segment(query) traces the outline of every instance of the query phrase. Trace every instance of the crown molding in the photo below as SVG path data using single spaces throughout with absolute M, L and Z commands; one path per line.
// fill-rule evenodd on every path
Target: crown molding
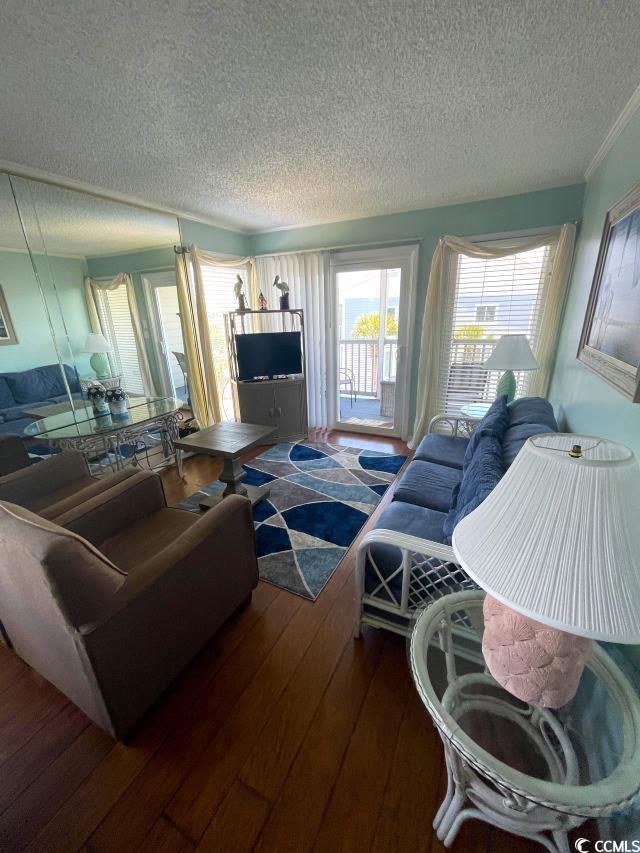
M 587 182 L 591 180 L 596 170 L 623 131 L 640 107 L 640 84 L 636 89 L 616 120 L 584 173 L 585 179 Z
M 249 234 L 248 229 L 238 226 L 233 228 L 229 223 L 214 217 L 204 217 L 182 209 L 159 206 L 138 197 L 96 186 L 80 181 L 8 161 L 0 159 L 0 173 L 8 173 L 22 178 L 34 180 L 61 188 L 83 193 L 110 201 L 124 204 L 153 212 L 170 215 L 183 219 L 201 223 L 234 233 Z

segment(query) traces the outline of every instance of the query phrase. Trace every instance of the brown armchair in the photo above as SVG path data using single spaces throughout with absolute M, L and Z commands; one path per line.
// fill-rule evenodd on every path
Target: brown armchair
M 18 435 L 7 434 L 5 435 L 0 435 L 0 477 L 31 465 L 31 461 L 23 442 Z
M 125 734 L 232 612 L 250 596 L 258 577 L 250 503 L 246 498 L 231 496 L 203 516 L 166 506 L 160 477 L 150 472 L 138 472 L 134 477 L 68 512 L 63 519 L 66 528 L 43 519 L 16 505 L 0 503 L 0 616 L 16 653 L 78 705 L 92 720 L 118 738 Z
M 17 504 L 39 514 L 45 518 L 54 519 L 78 504 L 100 493 L 135 474 L 140 469 L 126 468 L 100 480 L 91 476 L 86 459 L 81 453 L 74 451 L 65 451 L 54 455 L 43 461 L 21 467 L 0 478 L 0 501 L 6 501 Z

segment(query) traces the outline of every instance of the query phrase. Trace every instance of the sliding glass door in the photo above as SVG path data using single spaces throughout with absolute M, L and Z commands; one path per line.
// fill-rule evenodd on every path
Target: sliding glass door
M 413 312 L 415 269 L 417 246 L 357 252 L 341 252 L 333 254 L 331 262 L 331 284 L 333 295 L 332 337 L 333 365 L 330 390 L 335 400 L 335 426 L 340 429 L 405 437 L 408 429 L 408 391 L 407 356 Z

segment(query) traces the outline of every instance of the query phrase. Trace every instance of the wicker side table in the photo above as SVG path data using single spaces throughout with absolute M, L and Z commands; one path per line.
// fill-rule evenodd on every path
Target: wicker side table
M 475 590 L 454 593 L 437 601 L 418 615 L 409 643 L 409 657 L 414 683 L 443 741 L 448 778 L 448 790 L 433 823 L 439 839 L 450 847 L 465 819 L 476 818 L 515 834 L 535 840 L 551 853 L 570 853 L 566 833 L 590 818 L 622 812 L 634 803 L 640 793 L 640 698 L 608 654 L 596 644 L 575 698 L 560 710 L 543 709 L 522 703 L 498 685 L 486 670 L 481 652 L 483 592 Z M 585 695 L 595 691 L 606 696 L 607 713 L 595 723 L 585 704 Z M 611 744 L 615 740 L 619 745 L 612 755 Z

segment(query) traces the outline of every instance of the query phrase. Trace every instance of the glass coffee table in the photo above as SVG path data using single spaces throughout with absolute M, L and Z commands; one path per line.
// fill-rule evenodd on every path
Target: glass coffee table
M 163 456 L 163 465 L 175 462 L 182 477 L 182 458 L 174 443 L 179 439 L 179 413 L 183 402 L 174 398 L 129 397 L 129 399 L 126 415 L 95 416 L 92 405 L 88 401 L 71 411 L 70 405 L 66 411 L 36 420 L 25 428 L 24 435 L 62 450 L 73 449 L 83 453 L 90 460 L 97 459 L 101 470 L 108 471 L 118 470 L 128 464 L 137 462 L 137 446 L 151 433 L 159 433 Z
M 637 800 L 640 789 L 640 698 L 614 661 L 596 642 L 575 697 L 563 709 L 543 709 L 521 702 L 496 683 L 484 665 L 481 648 L 484 592 L 472 590 L 450 594 L 418 613 L 407 649 L 414 683 L 442 739 L 448 776 L 447 792 L 434 821 L 434 828 L 445 847 L 452 844 L 464 820 L 475 818 L 536 841 L 552 853 L 568 853 L 567 832 L 587 820 L 625 811 Z

